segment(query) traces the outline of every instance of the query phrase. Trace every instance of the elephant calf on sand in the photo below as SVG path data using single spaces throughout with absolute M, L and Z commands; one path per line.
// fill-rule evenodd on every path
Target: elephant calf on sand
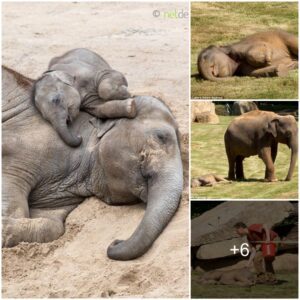
M 72 123 L 78 115 L 80 109 L 100 118 L 117 118 L 124 117 L 131 118 L 135 117 L 136 112 L 134 99 L 130 98 L 130 94 L 127 89 L 127 81 L 123 74 L 111 68 L 107 62 L 99 55 L 87 49 L 81 48 L 71 50 L 59 57 L 56 57 L 51 60 L 47 71 L 35 82 L 33 90 L 33 99 L 36 106 L 45 119 L 49 121 L 64 141 L 70 146 L 75 147 L 79 146 L 82 141 L 82 137 L 73 134 L 68 125 Z
M 229 166 L 228 179 L 233 180 L 244 180 L 243 161 L 246 157 L 257 155 L 262 159 L 266 166 L 265 177 L 265 181 L 276 181 L 274 165 L 277 154 L 278 143 L 286 144 L 291 150 L 291 157 L 289 170 L 286 179 L 287 181 L 291 180 L 296 164 L 298 153 L 298 128 L 297 123 L 294 117 L 289 115 L 285 116 L 281 116 L 273 112 L 266 111 L 254 110 L 237 117 L 229 124 L 224 137 L 226 150 Z
M 96 118 L 90 123 L 91 115 L 82 111 L 71 127 L 75 130 L 80 130 L 84 138 L 82 144 L 76 148 L 69 147 L 61 140 L 54 129 L 44 120 L 31 102 L 31 90 L 34 82 L 10 69 L 4 67 L 2 71 L 3 119 L 2 127 L 3 145 L 3 193 L 2 197 L 3 213 L 3 245 L 8 248 L 22 242 L 49 242 L 64 234 L 64 220 L 69 212 L 82 202 L 86 197 L 95 196 L 109 204 L 127 204 L 141 200 L 147 204 L 145 215 L 131 237 L 125 241 L 117 240 L 109 246 L 107 253 L 110 258 L 118 260 L 130 260 L 143 255 L 151 246 L 175 213 L 180 201 L 183 185 L 183 175 L 177 124 L 168 107 L 160 100 L 147 96 L 135 97 L 137 114 L 135 119 L 122 118 L 103 122 Z
M 226 46 L 216 47 L 218 46 L 210 46 L 199 53 L 197 65 L 199 74 L 205 79 L 213 81 L 223 81 L 226 77 L 237 76 L 249 76 L 258 77 L 283 76 L 287 74 L 289 70 L 298 69 L 298 37 L 280 29 L 276 29 L 251 35 L 236 43 Z

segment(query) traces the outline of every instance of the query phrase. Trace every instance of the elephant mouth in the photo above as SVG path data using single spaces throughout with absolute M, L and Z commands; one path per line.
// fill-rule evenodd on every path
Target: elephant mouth
M 72 122 L 71 119 L 71 118 L 68 114 L 66 121 L 67 126 L 70 126 Z

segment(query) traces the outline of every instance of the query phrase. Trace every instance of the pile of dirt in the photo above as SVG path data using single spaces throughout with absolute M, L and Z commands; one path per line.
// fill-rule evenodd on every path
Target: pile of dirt
M 109 206 L 94 198 L 88 199 L 74 210 L 66 219 L 66 233 L 56 241 L 45 244 L 31 244 L 23 243 L 11 249 L 4 249 L 2 262 L 3 268 L 2 297 L 98 297 L 103 296 L 188 297 L 188 272 L 189 268 L 188 241 L 189 216 L 188 211 L 188 72 L 188 19 L 171 19 L 153 16 L 153 11 L 187 10 L 189 4 L 184 4 L 150 3 L 94 3 L 4 3 L 3 8 L 3 63 L 29 77 L 36 78 L 45 70 L 51 57 L 59 55 L 73 48 L 84 47 L 95 51 L 101 55 L 115 68 L 124 73 L 128 80 L 131 93 L 138 95 L 151 95 L 160 97 L 170 106 L 176 117 L 182 136 L 182 148 L 184 166 L 185 188 L 179 209 L 170 223 L 148 252 L 140 258 L 132 261 L 124 262 L 109 260 L 106 255 L 106 248 L 115 239 L 127 239 L 138 225 L 144 213 L 144 204 L 128 206 Z

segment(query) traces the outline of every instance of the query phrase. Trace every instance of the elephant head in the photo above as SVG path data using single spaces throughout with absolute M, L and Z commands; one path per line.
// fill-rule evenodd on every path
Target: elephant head
M 104 170 L 111 203 L 126 203 L 140 199 L 146 204 L 146 212 L 134 233 L 125 241 L 116 240 L 109 246 L 107 253 L 110 258 L 118 260 L 128 260 L 136 258 L 144 254 L 151 246 L 175 213 L 179 204 L 183 187 L 183 174 L 177 125 L 171 112 L 163 102 L 153 97 L 143 96 L 135 98 L 137 106 L 137 117 L 133 119 L 118 119 L 114 126 L 102 136 L 100 144 L 99 159 Z
M 78 115 L 81 101 L 80 95 L 74 85 L 75 78 L 67 73 L 60 71 L 46 71 L 35 83 L 33 89 L 33 101 L 38 110 L 42 113 L 43 118 L 50 122 L 60 136 L 69 146 L 76 147 L 80 145 L 82 141 L 82 137 L 74 135 L 68 127 L 72 120 Z
M 113 100 L 120 100 L 127 99 L 131 97 L 130 93 L 128 91 L 128 84 L 126 79 L 124 75 L 121 73 L 117 71 L 113 70 L 105 70 L 97 74 L 98 86 L 98 94 L 100 98 L 106 101 Z
M 286 116 L 281 116 L 277 115 L 277 116 L 273 118 L 268 122 L 267 127 L 267 132 L 271 134 L 277 142 L 285 144 L 291 149 L 291 157 L 289 169 L 287 176 L 285 180 L 290 181 L 292 177 L 295 167 L 298 155 L 298 128 L 297 123 L 294 117 L 290 115 Z
M 199 54 L 197 63 L 198 71 L 203 78 L 208 80 L 215 81 L 222 81 L 226 77 L 232 76 L 238 68 L 238 63 L 231 58 L 223 51 L 218 47 L 214 46 L 210 46 L 205 49 Z

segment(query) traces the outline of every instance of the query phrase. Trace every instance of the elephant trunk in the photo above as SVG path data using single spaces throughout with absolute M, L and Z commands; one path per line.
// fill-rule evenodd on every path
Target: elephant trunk
M 298 153 L 298 139 L 296 142 L 292 144 L 291 149 L 291 158 L 289 170 L 287 176 L 285 180 L 288 181 L 290 181 L 292 178 L 295 167 L 297 161 Z
M 59 120 L 57 120 L 54 122 L 51 121 L 51 123 L 60 136 L 66 144 L 72 147 L 77 147 L 81 144 L 82 140 L 82 137 L 80 136 L 74 136 L 70 129 L 70 127 L 69 129 L 66 122 L 63 117 Z
M 162 170 L 148 181 L 148 198 L 146 211 L 144 217 L 135 231 L 129 239 L 124 241 L 116 241 L 111 244 L 107 250 L 107 254 L 109 258 L 117 260 L 129 260 L 137 258 L 144 254 L 147 251 L 169 222 L 177 210 L 180 200 L 183 187 L 183 179 L 181 158 L 178 152 L 177 158 L 173 162 L 169 162 Z

